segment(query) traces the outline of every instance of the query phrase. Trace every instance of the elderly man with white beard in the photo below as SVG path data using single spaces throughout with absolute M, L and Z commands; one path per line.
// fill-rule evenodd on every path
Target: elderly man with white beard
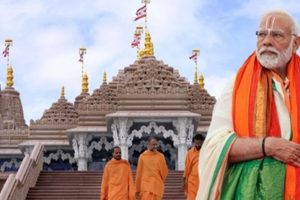
M 296 53 L 300 43 L 299 30 L 295 20 L 287 13 L 283 11 L 269 11 L 261 17 L 260 23 L 257 32 L 257 49 L 243 64 L 237 73 L 235 79 L 226 86 L 215 106 L 212 119 L 207 136 L 200 153 L 199 168 L 200 184 L 196 199 L 201 200 L 214 199 L 221 199 L 228 200 L 233 199 L 254 200 L 261 199 L 265 200 L 300 199 L 300 58 Z

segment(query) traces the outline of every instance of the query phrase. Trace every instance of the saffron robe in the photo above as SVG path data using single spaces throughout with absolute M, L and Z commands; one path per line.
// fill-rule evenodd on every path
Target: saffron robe
M 117 160 L 113 158 L 106 164 L 104 170 L 101 185 L 101 200 L 134 200 L 135 196 L 135 186 L 133 181 L 132 172 L 129 164 L 128 161 L 124 160 Z
M 262 68 L 256 59 L 254 52 L 245 62 L 239 71 L 234 82 L 228 84 L 216 104 L 214 109 L 212 121 L 210 125 L 206 139 L 200 152 L 199 171 L 199 176 L 206 182 L 201 181 L 197 195 L 197 200 L 208 199 L 218 200 L 219 199 L 245 199 L 249 200 L 254 199 L 300 199 L 300 170 L 294 166 L 280 162 L 270 157 L 255 160 L 251 160 L 234 164 L 228 164 L 228 157 L 231 146 L 237 137 L 262 137 L 267 136 L 280 137 L 300 144 L 300 134 L 299 118 L 300 114 L 300 59 L 298 55 L 293 54 L 287 68 L 287 78 L 290 82 L 287 96 L 282 83 L 277 80 L 275 76 L 267 70 Z
M 151 195 L 152 196 L 157 196 L 153 198 L 160 199 L 163 197 L 164 189 L 164 183 L 168 174 L 168 169 L 165 158 L 163 154 L 157 151 L 158 152 L 154 152 L 147 150 L 146 150 L 139 156 L 137 168 L 136 173 L 136 191 L 139 195 L 139 199 L 146 199 L 148 200 L 149 197 L 145 197 L 145 195 L 147 196 Z
M 185 167 L 183 177 L 185 177 L 185 193 L 187 197 L 187 200 L 195 200 L 199 185 L 198 165 L 199 157 L 199 151 L 194 147 L 192 147 L 187 153 L 185 163 Z

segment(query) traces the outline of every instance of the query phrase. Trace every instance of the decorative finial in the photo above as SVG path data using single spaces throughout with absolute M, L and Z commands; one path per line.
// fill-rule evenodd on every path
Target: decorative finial
M 89 91 L 88 86 L 88 76 L 86 72 L 85 72 L 82 77 L 82 93 L 85 94 L 83 93 L 88 93 L 88 89 Z
M 7 68 L 7 78 L 6 87 L 8 88 L 12 88 L 14 83 L 13 80 L 14 76 L 13 78 L 13 69 L 11 65 L 10 64 Z
M 199 79 L 199 83 L 200 89 L 204 89 L 204 84 L 205 86 L 204 80 L 204 76 L 201 74 L 200 73 Z
M 145 48 L 139 52 L 140 59 L 141 58 L 149 56 L 153 56 L 154 55 L 154 51 L 153 44 L 151 40 L 151 37 L 149 32 L 146 32 L 145 37 L 145 42 L 144 46 Z
M 64 86 L 62 86 L 61 91 L 61 98 L 64 98 L 65 96 L 65 90 Z
M 84 56 L 86 53 L 86 48 L 83 47 L 79 49 L 79 55 L 80 57 L 78 61 L 81 62 L 81 74 L 83 77 L 84 69 Z
M 198 67 L 197 60 L 199 53 L 199 49 L 194 49 L 193 52 L 193 54 L 188 58 L 191 59 L 195 62 L 195 67 L 194 80 L 194 84 L 198 84 L 198 79 L 197 81 L 198 77 Z
M 107 75 L 105 71 L 104 70 L 103 77 L 103 84 L 107 84 Z

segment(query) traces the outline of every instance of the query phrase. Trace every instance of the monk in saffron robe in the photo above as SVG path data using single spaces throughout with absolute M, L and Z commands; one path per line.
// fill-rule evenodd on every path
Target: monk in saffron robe
M 204 138 L 202 135 L 198 134 L 194 136 L 193 141 L 193 146 L 187 153 L 185 163 L 185 167 L 183 177 L 183 186 L 187 200 L 195 200 L 199 185 L 198 164 L 199 158 L 199 154 Z
M 228 84 L 215 105 L 211 123 L 207 135 L 200 152 L 199 168 L 200 184 L 197 196 L 197 200 L 241 199 L 246 200 L 300 200 L 300 194 L 300 63 L 300 57 L 296 54 L 300 41 L 300 35 L 298 27 L 295 21 L 288 13 L 278 10 L 268 12 L 262 16 L 256 33 L 257 41 L 256 51 L 251 54 L 238 71 L 235 79 Z
M 132 172 L 129 164 L 128 161 L 124 160 L 121 159 L 121 151 L 120 147 L 115 147 L 113 148 L 113 152 L 112 154 L 113 158 L 107 163 L 104 169 L 101 186 L 101 200 L 134 200 L 135 198 L 135 188 L 132 175 Z
M 157 150 L 157 140 L 153 137 L 149 137 L 148 142 L 148 149 L 139 156 L 137 168 L 136 173 L 136 188 L 137 196 L 138 200 L 161 200 L 163 196 L 164 190 L 164 183 L 168 174 L 168 169 L 164 155 Z

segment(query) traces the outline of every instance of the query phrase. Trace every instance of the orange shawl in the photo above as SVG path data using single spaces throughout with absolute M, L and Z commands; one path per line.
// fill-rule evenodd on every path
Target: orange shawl
M 235 82 L 233 93 L 232 109 L 232 115 L 234 130 L 239 137 L 260 137 L 269 136 L 280 137 L 280 129 L 272 87 L 272 72 L 269 70 L 262 67 L 257 60 L 254 52 L 245 62 L 238 72 Z M 298 125 L 300 122 L 300 57 L 294 53 L 288 65 L 287 72 L 287 77 L 290 82 L 290 112 L 292 132 L 292 141 L 300 144 L 300 126 Z M 285 199 L 300 199 L 300 170 L 297 168 L 287 164 L 285 186 Z

